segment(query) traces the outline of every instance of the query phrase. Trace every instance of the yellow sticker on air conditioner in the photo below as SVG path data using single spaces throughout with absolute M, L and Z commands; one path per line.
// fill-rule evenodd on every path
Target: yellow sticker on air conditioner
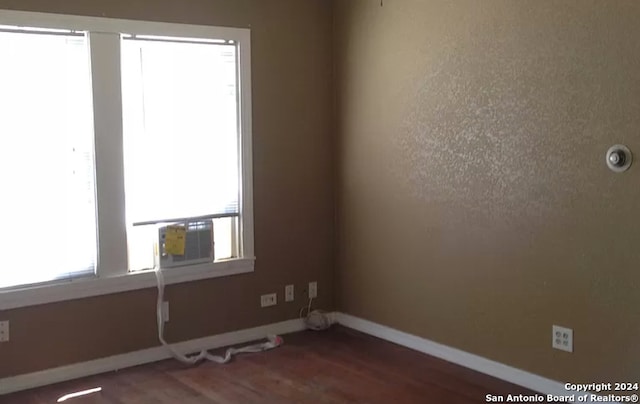
M 185 248 L 186 234 L 186 230 L 184 226 L 174 225 L 170 226 L 167 226 L 165 236 L 165 253 L 173 255 L 184 255 Z

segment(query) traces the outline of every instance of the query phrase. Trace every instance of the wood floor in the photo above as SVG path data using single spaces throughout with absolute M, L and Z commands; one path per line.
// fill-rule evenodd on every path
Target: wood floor
M 534 394 L 525 389 L 470 370 L 342 327 L 337 326 L 328 331 L 320 332 L 308 331 L 285 336 L 285 346 L 265 353 L 240 355 L 227 365 L 205 363 L 195 367 L 187 367 L 173 360 L 165 361 L 0 397 L 0 403 L 32 404 L 55 403 L 60 397 L 70 393 L 100 387 L 101 392 L 64 401 L 69 404 L 90 403 L 127 404 L 160 403 L 182 404 L 203 403 L 452 403 L 486 403 L 485 395 Z

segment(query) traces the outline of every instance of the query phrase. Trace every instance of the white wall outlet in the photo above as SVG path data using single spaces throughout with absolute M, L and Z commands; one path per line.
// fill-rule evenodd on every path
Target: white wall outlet
M 261 307 L 266 307 L 273 306 L 277 304 L 277 295 L 276 293 L 272 293 L 270 294 L 266 294 L 261 296 Z
M 315 281 L 313 282 L 309 282 L 309 298 L 316 298 L 317 296 L 317 282 Z
M 168 301 L 164 301 L 162 305 L 162 317 L 164 322 L 169 322 L 169 303 Z
M 569 328 L 553 325 L 552 328 L 552 347 L 556 349 L 562 350 L 568 352 L 573 352 L 573 330 Z
M 9 327 L 9 321 L 0 321 L 0 342 L 8 342 L 10 338 Z
M 286 285 L 285 290 L 285 301 L 288 302 L 294 301 L 294 285 L 292 284 L 288 285 Z

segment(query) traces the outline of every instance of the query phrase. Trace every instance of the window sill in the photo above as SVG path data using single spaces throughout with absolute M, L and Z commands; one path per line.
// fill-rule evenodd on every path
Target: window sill
M 156 277 L 153 270 L 148 270 L 105 278 L 94 277 L 90 278 L 77 278 L 63 283 L 59 282 L 46 284 L 30 287 L 0 291 L 0 311 L 24 307 L 103 295 L 156 287 Z M 166 285 L 220 277 L 253 272 L 255 258 L 242 258 L 208 264 L 201 264 L 177 268 L 166 269 L 163 273 Z

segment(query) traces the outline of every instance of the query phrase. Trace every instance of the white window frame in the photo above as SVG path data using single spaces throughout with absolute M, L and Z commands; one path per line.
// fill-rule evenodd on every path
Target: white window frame
M 237 44 L 239 99 L 239 150 L 241 164 L 239 258 L 199 265 L 163 270 L 165 282 L 169 284 L 247 273 L 254 271 L 253 192 L 251 98 L 251 69 L 250 30 L 246 28 L 233 28 L 141 21 L 17 11 L 0 10 L 0 25 L 87 31 L 90 45 L 93 96 L 98 253 L 96 276 L 82 277 L 0 290 L 0 311 L 28 306 L 154 287 L 157 283 L 153 270 L 134 272 L 128 271 L 125 213 L 122 106 L 121 92 L 120 33 L 188 38 L 233 40 Z

